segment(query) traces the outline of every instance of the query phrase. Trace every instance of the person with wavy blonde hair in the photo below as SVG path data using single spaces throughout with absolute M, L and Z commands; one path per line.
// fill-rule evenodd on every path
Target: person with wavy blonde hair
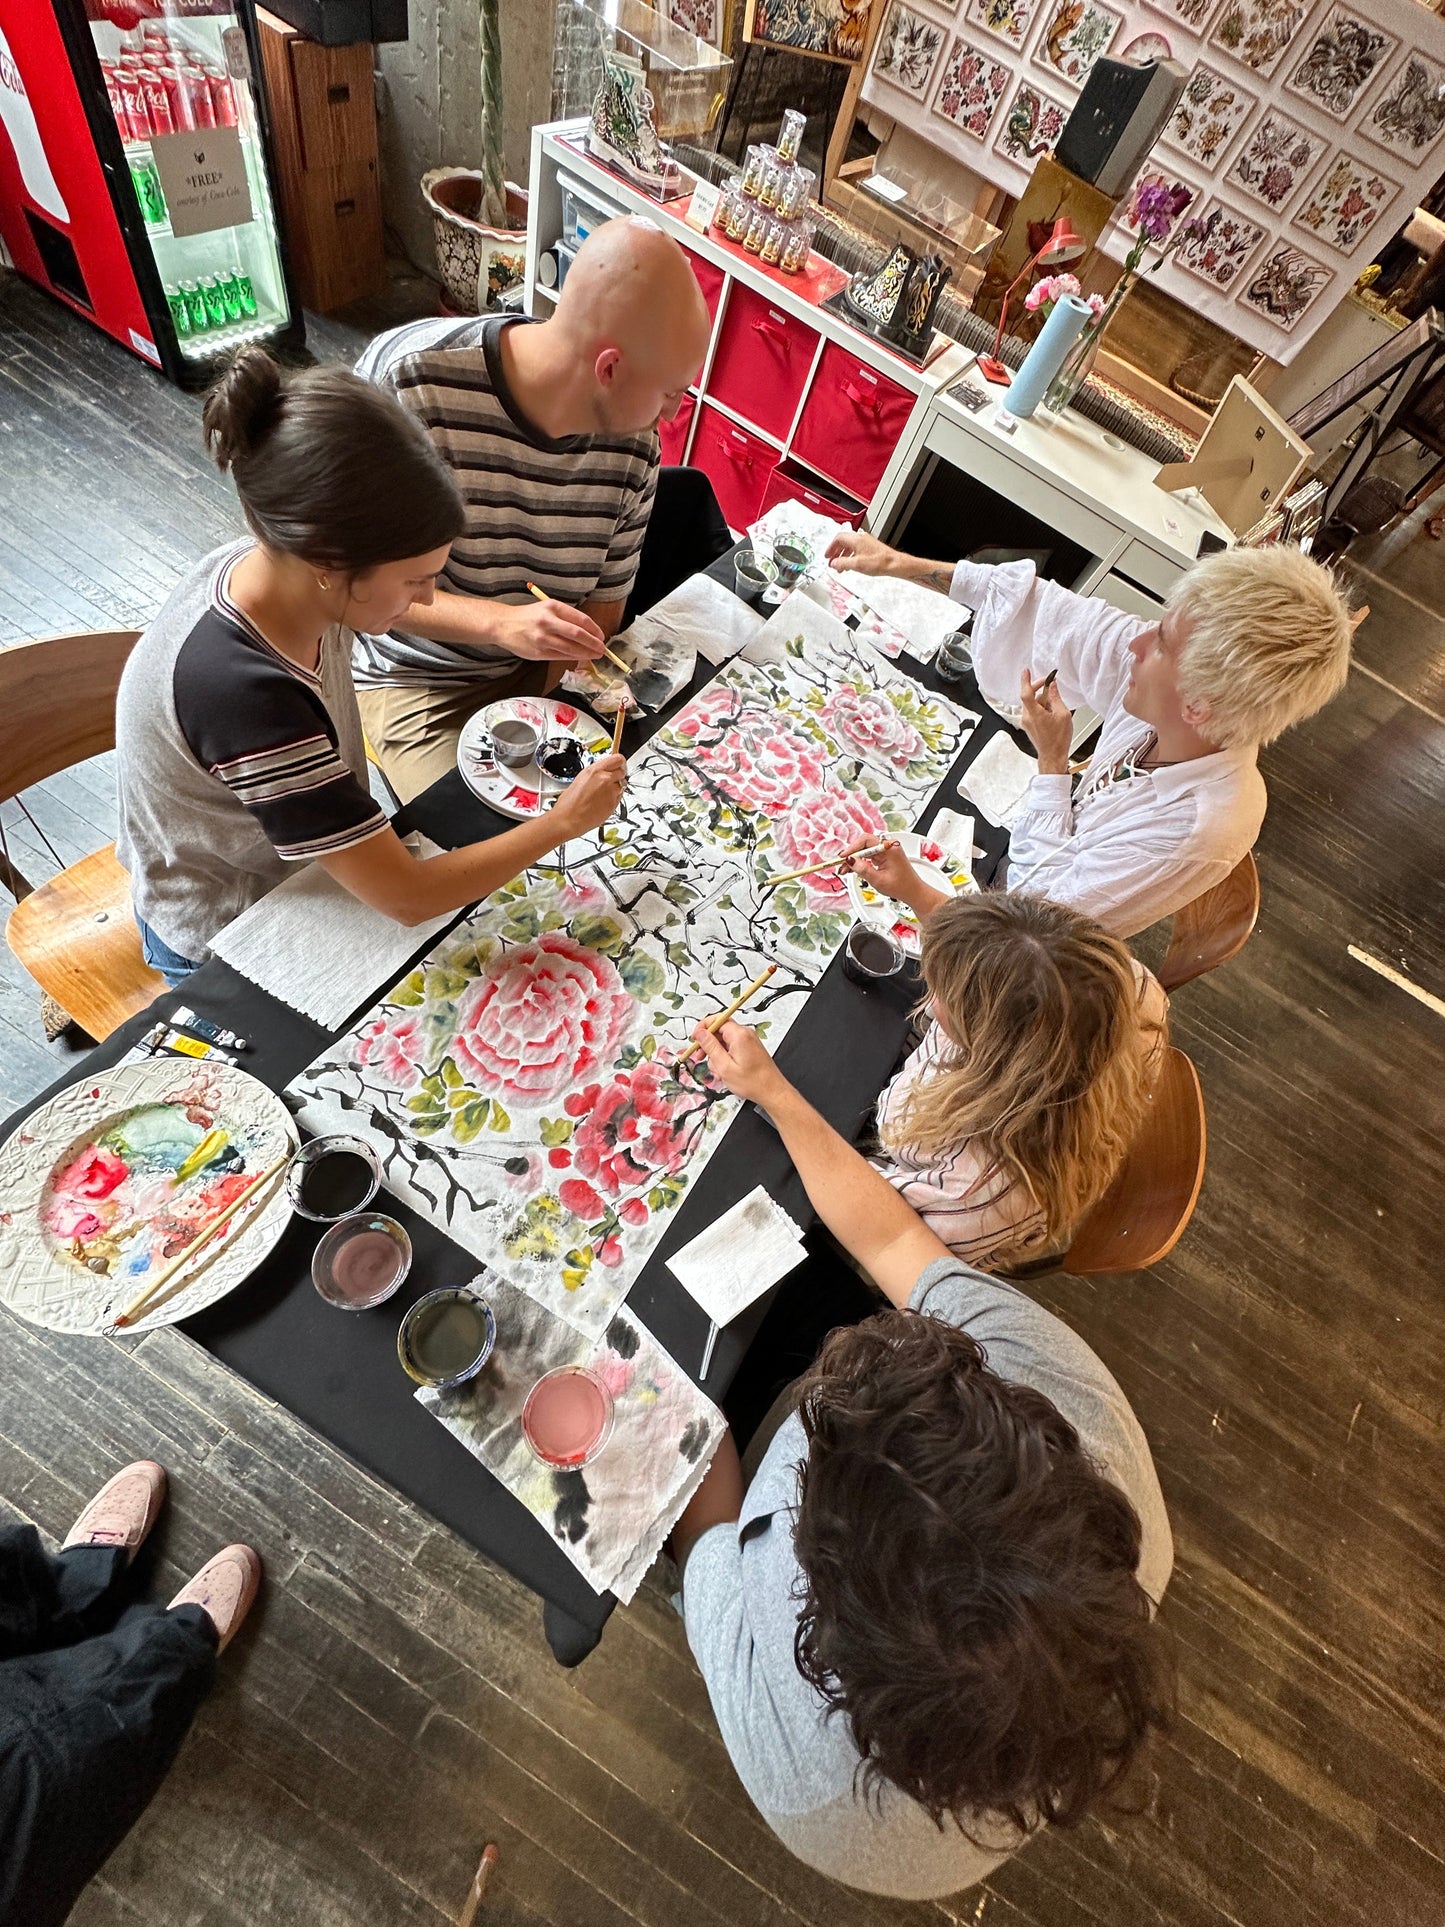
M 1125 938 L 1178 910 L 1227 877 L 1256 842 L 1267 802 L 1258 749 L 1322 707 L 1344 686 L 1357 621 L 1332 573 L 1295 547 L 1234 548 L 1211 555 L 1177 578 L 1155 622 L 1038 577 L 1031 562 L 934 564 L 904 555 L 864 532 L 845 531 L 831 542 L 827 559 L 865 573 L 899 576 L 939 588 L 973 611 L 972 648 L 979 689 L 986 701 L 1017 717 L 1038 755 L 1037 769 L 1009 826 L 1007 885 L 1070 904 Z M 1083 706 L 1103 719 L 1096 748 L 1082 768 L 1071 763 L 1075 711 Z
M 1062 1250 L 1084 1214 L 1108 1188 L 1142 1119 L 1155 1058 L 1164 1040 L 1167 998 L 1156 980 L 1092 919 L 1038 897 L 997 894 L 956 897 L 933 909 L 921 926 L 929 1031 L 879 1100 L 876 1166 L 956 1255 L 989 1270 Z M 896 869 L 910 867 L 894 845 L 875 860 L 857 860 L 876 887 L 907 890 Z

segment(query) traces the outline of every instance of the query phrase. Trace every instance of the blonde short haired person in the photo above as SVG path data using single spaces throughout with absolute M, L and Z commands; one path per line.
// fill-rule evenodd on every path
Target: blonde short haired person
M 828 556 L 864 573 L 895 575 L 937 587 L 974 610 L 973 649 L 980 690 L 989 701 L 1022 704 L 1022 726 L 1038 752 L 1038 769 L 1011 830 L 1007 885 L 1068 903 L 1124 938 L 1171 914 L 1226 877 L 1256 841 L 1267 803 L 1257 749 L 1323 706 L 1344 686 L 1353 622 L 1345 598 L 1330 572 L 1294 547 L 1225 550 L 1196 564 L 1176 583 L 1154 624 L 1039 578 L 1032 564 L 931 563 L 903 555 L 865 534 L 844 533 L 832 543 Z M 1098 745 L 1077 783 L 1069 768 L 1072 711 L 1083 703 L 1103 718 Z
M 1082 1217 L 1108 1187 L 1142 1119 L 1157 1053 L 1164 1043 L 1168 1000 L 1158 982 L 1091 918 L 1033 896 L 996 893 L 951 899 L 932 911 L 922 926 L 922 972 L 931 1026 L 879 1101 L 876 1166 L 955 1255 L 984 1270 L 998 1269 L 1064 1250 Z M 854 859 L 875 886 L 906 899 L 911 868 L 894 844 L 875 860 Z

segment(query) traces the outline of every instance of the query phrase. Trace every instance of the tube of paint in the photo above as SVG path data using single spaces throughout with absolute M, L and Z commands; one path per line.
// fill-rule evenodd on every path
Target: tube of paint
M 167 1023 L 158 1023 L 147 1032 L 141 1041 L 141 1048 L 150 1056 L 165 1054 L 183 1056 L 198 1060 L 214 1059 L 237 1065 L 239 1060 L 236 1052 L 185 1034 L 172 1028 Z
M 200 1016 L 188 1007 L 183 1006 L 173 1012 L 170 1021 L 174 1026 L 185 1029 L 210 1042 L 237 1051 L 246 1051 L 249 1047 L 247 1039 Z

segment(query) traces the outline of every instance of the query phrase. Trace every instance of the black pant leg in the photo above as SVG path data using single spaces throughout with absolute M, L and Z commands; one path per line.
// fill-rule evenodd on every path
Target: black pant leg
M 112 1631 L 54 1651 L 0 1661 L 0 1919 L 9 1927 L 60 1927 L 80 1893 L 147 1806 L 169 1767 L 216 1675 L 216 1636 L 210 1621 L 199 1607 L 134 1606 Z
M 702 470 L 685 466 L 665 466 L 659 469 L 657 488 L 640 555 L 637 575 L 624 614 L 624 626 L 653 606 L 691 576 L 701 572 L 732 547 L 732 538 L 708 476 Z
M 53 1558 L 45 1552 L 35 1527 L 24 1525 L 0 1529 L 0 1662 L 14 1655 L 51 1650 L 102 1631 L 114 1622 L 122 1607 L 128 1560 L 123 1549 L 112 1547 L 74 1547 Z

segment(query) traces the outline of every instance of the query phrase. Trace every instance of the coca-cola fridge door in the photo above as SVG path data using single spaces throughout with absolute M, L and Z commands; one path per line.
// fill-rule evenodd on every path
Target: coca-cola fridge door
M 198 369 L 244 342 L 292 333 L 294 302 L 288 282 L 268 170 L 263 114 L 254 85 L 254 20 L 247 0 L 82 0 L 107 111 L 120 141 L 128 177 L 119 190 L 133 196 L 180 358 Z

